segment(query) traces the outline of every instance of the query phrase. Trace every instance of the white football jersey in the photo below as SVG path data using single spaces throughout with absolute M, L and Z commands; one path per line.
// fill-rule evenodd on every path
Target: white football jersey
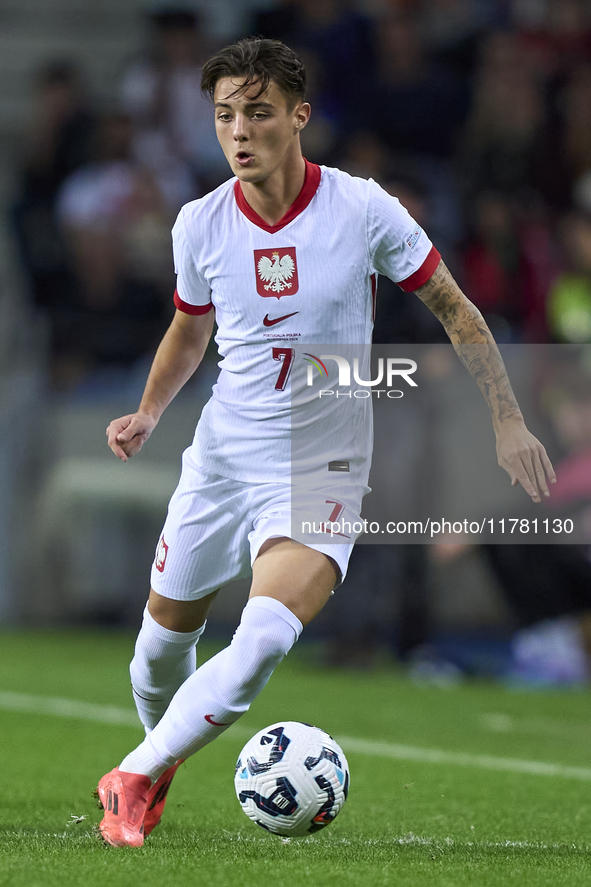
M 373 181 L 353 177 L 336 169 L 321 167 L 306 161 L 306 181 L 297 199 L 278 224 L 270 226 L 246 203 L 238 179 L 231 179 L 211 193 L 183 207 L 172 231 L 177 282 L 176 308 L 197 315 L 214 308 L 218 327 L 215 338 L 221 356 L 219 377 L 198 424 L 191 452 L 195 463 L 216 474 L 249 482 L 290 479 L 292 393 L 290 379 L 295 345 L 334 344 L 363 344 L 371 342 L 377 274 L 386 275 L 410 292 L 430 279 L 440 260 L 439 252 L 401 204 Z

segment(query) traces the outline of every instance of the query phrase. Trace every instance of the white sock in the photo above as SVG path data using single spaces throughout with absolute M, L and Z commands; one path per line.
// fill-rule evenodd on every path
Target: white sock
M 154 728 L 167 708 L 176 691 L 196 669 L 196 644 L 205 629 L 205 624 L 193 632 L 178 632 L 167 629 L 154 620 L 146 606 L 141 628 L 135 646 L 135 654 L 130 666 L 130 674 L 134 699 L 140 719 L 147 732 Z
M 120 765 L 120 769 L 150 776 L 153 781 L 178 760 L 188 757 L 217 737 L 243 714 L 267 683 L 273 671 L 299 637 L 303 627 L 299 619 L 279 601 L 266 597 L 254 597 L 249 600 L 243 612 L 241 620 L 230 645 L 204 664 L 184 682 L 175 695 L 162 719 L 146 738 Z

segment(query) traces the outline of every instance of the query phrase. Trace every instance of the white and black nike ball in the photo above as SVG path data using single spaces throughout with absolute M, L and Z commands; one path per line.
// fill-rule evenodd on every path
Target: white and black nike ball
M 299 722 L 288 721 L 271 725 L 251 738 L 243 748 L 236 765 L 235 786 L 238 799 L 245 813 L 258 825 L 275 834 L 285 836 L 304 836 L 322 829 L 333 821 L 342 808 L 348 794 L 350 781 L 348 764 L 341 748 L 329 734 L 316 727 Z

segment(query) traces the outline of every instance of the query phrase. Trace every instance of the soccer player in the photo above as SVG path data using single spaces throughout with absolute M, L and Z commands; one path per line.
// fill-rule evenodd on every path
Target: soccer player
M 170 782 L 180 762 L 216 738 L 247 710 L 274 670 L 345 575 L 352 541 L 330 544 L 322 534 L 308 545 L 291 539 L 290 412 L 289 372 L 293 349 L 276 347 L 278 336 L 307 343 L 369 343 L 376 273 L 387 275 L 407 291 L 414 291 L 440 320 L 490 405 L 499 463 L 536 502 L 546 495 L 555 474 L 543 447 L 526 428 L 495 343 L 477 308 L 465 298 L 426 235 L 399 203 L 376 184 L 304 160 L 299 137 L 311 114 L 305 98 L 305 71 L 296 53 L 278 41 L 250 37 L 222 50 L 203 67 L 202 88 L 213 100 L 217 135 L 234 177 L 210 194 L 183 207 L 172 229 L 177 281 L 175 316 L 159 347 L 137 412 L 113 421 L 107 429 L 109 447 L 123 462 L 140 452 L 168 404 L 200 364 L 217 319 L 221 371 L 211 399 L 202 412 L 192 446 L 185 452 L 180 483 L 172 498 L 152 569 L 152 584 L 130 671 L 135 702 L 146 733 L 145 740 L 99 782 L 98 793 L 105 812 L 100 828 L 104 841 L 117 846 L 139 846 L 160 820 Z M 231 644 L 196 670 L 196 648 L 213 598 L 227 581 L 251 574 L 251 591 Z M 360 485 L 342 505 L 349 517 L 359 516 Z M 320 478 L 331 466 L 317 465 Z

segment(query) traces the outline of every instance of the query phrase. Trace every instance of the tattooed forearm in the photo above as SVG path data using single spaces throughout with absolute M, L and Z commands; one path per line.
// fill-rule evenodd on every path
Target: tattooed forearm
M 442 323 L 459 357 L 477 383 L 489 407 L 495 429 L 507 419 L 523 418 L 510 384 L 503 361 L 492 335 L 479 310 L 463 294 L 444 263 L 442 261 L 429 281 L 416 291 L 419 297 Z

